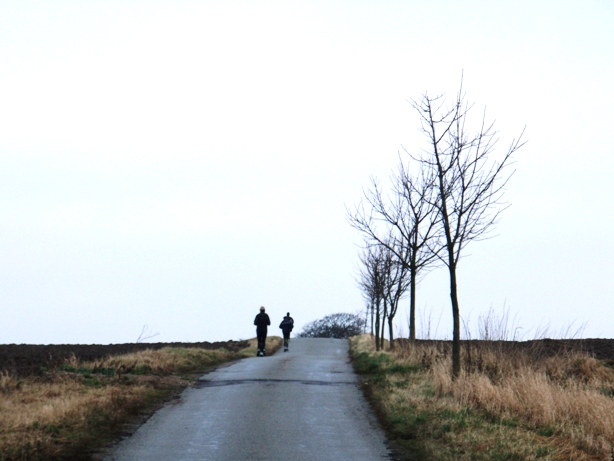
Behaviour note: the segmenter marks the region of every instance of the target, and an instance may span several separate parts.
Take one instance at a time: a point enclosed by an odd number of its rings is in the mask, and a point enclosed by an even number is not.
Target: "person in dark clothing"
[[[270,325],[270,320],[269,316],[265,312],[264,306],[260,307],[260,312],[255,318],[254,323],[257,327],[256,331],[257,335],[258,345],[258,349],[257,356],[265,356],[265,349],[267,333],[267,326]]]
[[[282,329],[283,335],[284,352],[287,352],[289,350],[289,346],[290,334],[293,328],[294,322],[289,312],[283,319],[279,326],[280,329]]]

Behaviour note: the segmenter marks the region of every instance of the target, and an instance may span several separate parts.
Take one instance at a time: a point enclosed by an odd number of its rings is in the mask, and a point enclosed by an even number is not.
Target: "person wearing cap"
[[[257,356],[265,356],[265,349],[267,333],[267,326],[271,324],[269,316],[265,312],[265,306],[260,307],[260,312],[255,318],[254,323],[257,327],[256,331],[257,335],[258,345],[258,349]]]
[[[284,352],[288,352],[289,346],[290,334],[293,328],[294,322],[289,312],[283,319],[279,326],[280,329],[282,329],[283,335]]]

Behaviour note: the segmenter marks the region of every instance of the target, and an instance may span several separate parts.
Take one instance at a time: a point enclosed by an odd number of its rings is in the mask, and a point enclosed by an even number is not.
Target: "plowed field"
[[[249,346],[247,341],[225,341],[227,342],[161,343],[136,343],[101,345],[94,344],[90,345],[75,344],[59,345],[34,345],[20,344],[0,345],[0,370],[4,370],[19,376],[33,375],[40,374],[47,370],[63,364],[74,355],[78,359],[86,361],[100,359],[105,357],[130,353],[147,349],[160,349],[166,347],[186,347],[208,349],[215,349],[224,348],[230,351],[237,351]]]
[[[521,341],[517,342],[511,341],[484,341],[480,340],[462,341],[461,342],[463,348],[472,347],[478,347],[482,345],[493,345],[510,351],[518,348],[531,349],[546,355],[554,355],[572,351],[585,352],[600,360],[614,365],[614,339],[564,339],[560,340],[550,339],[540,339],[542,340]],[[427,343],[436,344],[443,348],[451,348],[451,341],[427,340],[417,340],[418,343],[429,344]],[[408,346],[409,342],[405,339],[397,339],[398,343]]]

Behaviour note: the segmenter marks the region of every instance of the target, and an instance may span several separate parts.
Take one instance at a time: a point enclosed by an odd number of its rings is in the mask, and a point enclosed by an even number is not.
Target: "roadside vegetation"
[[[304,326],[303,330],[296,336],[300,338],[329,338],[346,339],[360,334],[364,331],[365,321],[358,315],[347,313],[335,313],[311,322]]]
[[[450,373],[452,354],[451,342],[423,341],[399,343],[393,350],[376,351],[374,339],[370,334],[350,338],[354,368],[362,376],[365,389],[392,441],[418,459],[438,461],[479,460],[612,460],[614,452],[614,368],[585,354],[570,351],[552,355],[537,347],[514,347],[514,343],[502,341],[466,341],[462,349],[462,369],[454,380]]]
[[[144,351],[87,362],[83,362],[73,357],[57,368],[46,370],[39,376],[18,377],[4,372],[0,372],[0,461],[89,460],[95,451],[118,436],[133,424],[142,420],[154,410],[192,384],[199,375],[220,364],[256,354],[256,339],[251,339],[248,347],[238,352],[230,352],[224,349],[208,350],[196,348],[168,348]],[[273,351],[279,348],[282,340],[278,337],[268,337],[266,350]]]

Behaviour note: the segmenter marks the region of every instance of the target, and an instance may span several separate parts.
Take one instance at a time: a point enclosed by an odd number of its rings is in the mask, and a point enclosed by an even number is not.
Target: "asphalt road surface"
[[[370,461],[390,459],[384,436],[357,385],[357,379],[348,360],[348,344],[346,340],[324,339],[292,339],[289,352],[280,351],[273,356],[248,358],[221,368],[200,378],[198,385],[185,391],[178,400],[157,412],[129,438],[119,443],[112,453],[104,457],[105,461],[247,461],[255,460],[278,461],[316,461],[320,460],[351,461]]]

